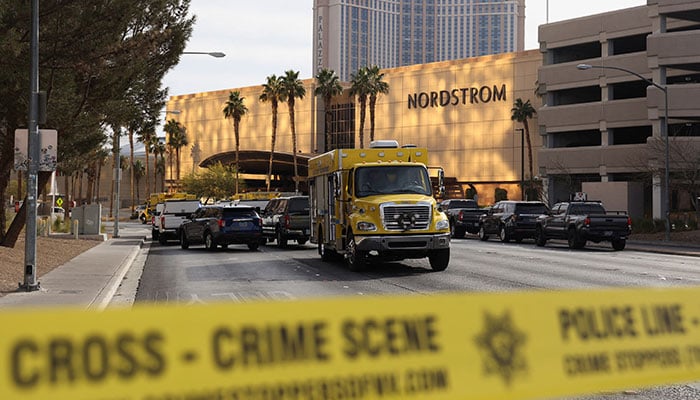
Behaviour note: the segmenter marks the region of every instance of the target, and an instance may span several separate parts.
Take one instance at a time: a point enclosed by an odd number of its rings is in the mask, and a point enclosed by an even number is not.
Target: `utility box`
[[[95,235],[100,234],[102,205],[98,204],[90,204],[88,205],[84,205],[73,208],[71,214],[71,219],[74,221],[78,221],[78,234],[83,235]]]

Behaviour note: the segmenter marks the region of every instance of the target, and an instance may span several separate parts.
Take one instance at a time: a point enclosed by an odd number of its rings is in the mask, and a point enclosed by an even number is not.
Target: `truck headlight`
[[[370,222],[369,222],[362,221],[357,223],[357,229],[360,231],[376,231],[377,229],[375,224]]]
[[[436,229],[439,230],[444,230],[449,228],[449,221],[447,220],[441,220],[436,222]]]

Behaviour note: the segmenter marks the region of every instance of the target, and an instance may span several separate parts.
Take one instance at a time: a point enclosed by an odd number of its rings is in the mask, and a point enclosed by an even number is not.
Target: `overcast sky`
[[[165,78],[164,86],[169,87],[169,95],[175,95],[235,88],[262,84],[267,76],[274,74],[279,75],[289,69],[300,71],[300,79],[310,78],[312,74],[312,12],[313,0],[192,0],[190,11],[197,19],[191,38],[186,47],[186,51],[220,51],[227,55],[223,58],[215,58],[204,55],[182,55],[180,62]],[[573,2],[569,0],[549,0],[549,22],[553,22],[646,4],[646,0],[587,0],[583,2]],[[526,0],[525,49],[538,49],[537,27],[547,21],[547,0]]]

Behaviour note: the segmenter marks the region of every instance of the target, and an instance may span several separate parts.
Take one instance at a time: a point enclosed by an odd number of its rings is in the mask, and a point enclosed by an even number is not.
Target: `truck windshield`
[[[362,197],[381,194],[413,194],[432,195],[432,189],[429,177],[426,169],[420,166],[376,166],[372,167],[362,167],[357,169],[355,175],[355,196]]]

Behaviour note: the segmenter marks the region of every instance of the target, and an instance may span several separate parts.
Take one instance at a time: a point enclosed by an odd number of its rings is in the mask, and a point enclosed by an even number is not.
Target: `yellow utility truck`
[[[438,206],[434,197],[429,173],[427,149],[410,146],[399,147],[398,142],[391,140],[373,141],[368,149],[336,149],[310,159],[308,165],[311,230],[311,242],[317,244],[319,254],[324,261],[329,261],[339,255],[343,256],[348,267],[354,271],[361,270],[374,261],[379,262],[428,257],[432,270],[442,271],[448,267],[450,255],[450,232],[448,219]],[[440,192],[444,191],[443,179],[444,175],[442,168],[437,168],[438,185]]]

